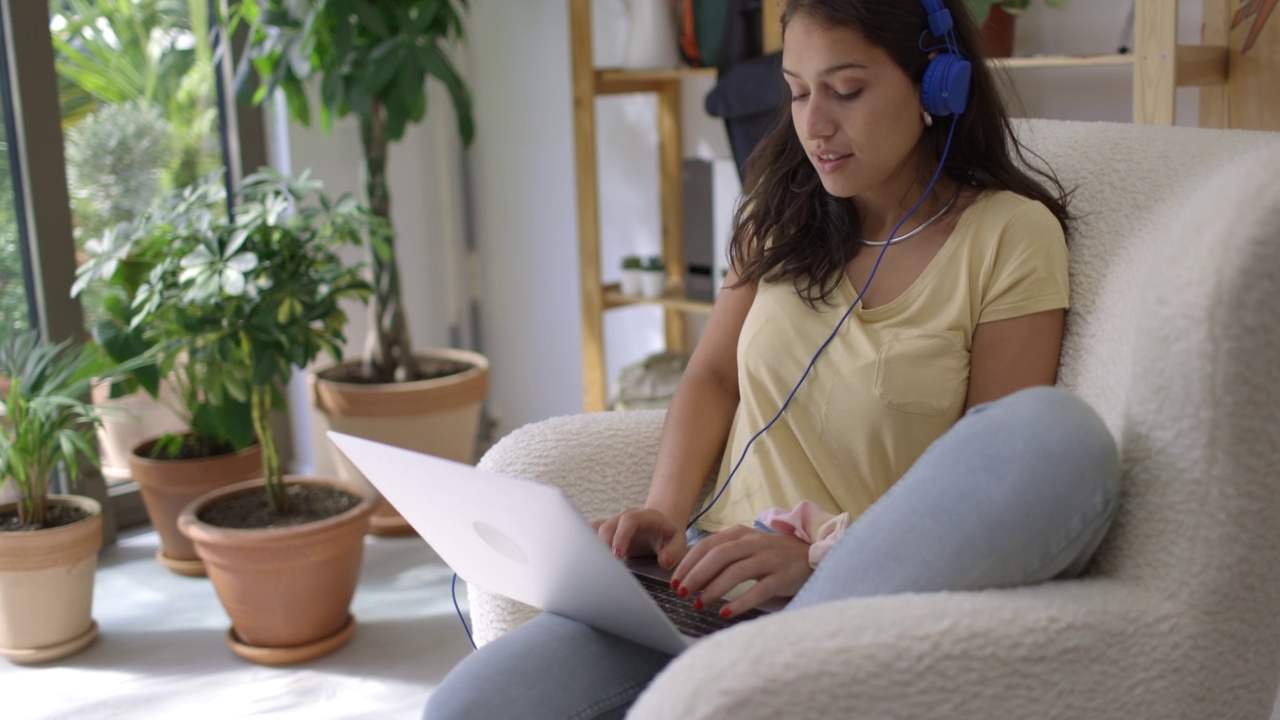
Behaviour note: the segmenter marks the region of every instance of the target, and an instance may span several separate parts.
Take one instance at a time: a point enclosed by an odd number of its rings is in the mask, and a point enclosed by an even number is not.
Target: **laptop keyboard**
[[[718,614],[724,603],[720,602],[705,607],[698,612],[693,609],[691,600],[679,597],[667,582],[646,575],[632,573],[669,618],[683,633],[692,637],[700,637],[738,623],[758,617],[767,613],[758,609],[752,609],[725,620]]]

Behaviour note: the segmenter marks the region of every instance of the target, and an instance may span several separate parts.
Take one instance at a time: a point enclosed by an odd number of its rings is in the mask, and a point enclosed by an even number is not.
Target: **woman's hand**
[[[768,599],[777,596],[789,597],[795,595],[812,574],[808,559],[809,544],[793,537],[769,533],[742,526],[735,527],[710,535],[693,546],[673,573],[672,585],[681,596],[692,599],[697,610],[713,604],[738,585],[749,580],[757,581],[749,590],[723,607],[720,612],[723,617],[732,617],[757,606]]]
[[[687,549],[686,537],[683,526],[672,521],[659,510],[627,508],[609,519],[592,523],[599,536],[619,558],[651,555],[656,556],[661,567],[670,569],[683,558]]]

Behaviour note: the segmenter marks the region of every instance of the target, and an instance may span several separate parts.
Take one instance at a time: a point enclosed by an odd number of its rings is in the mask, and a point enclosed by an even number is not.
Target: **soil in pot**
[[[73,524],[90,517],[90,513],[78,507],[61,505],[51,505],[47,508],[44,524],[39,527],[23,527],[20,523],[17,512],[0,513],[0,532],[21,532],[55,528]]]
[[[429,356],[415,356],[413,377],[407,378],[405,382],[436,379],[461,373],[475,367],[471,364],[449,358]],[[385,384],[378,379],[367,374],[360,362],[342,363],[318,374],[323,379],[336,382],[359,384]]]
[[[255,528],[291,527],[314,522],[338,515],[356,506],[361,500],[358,496],[339,488],[292,484],[287,486],[288,510],[283,513],[273,512],[269,506],[264,492],[244,493],[230,497],[207,507],[198,514],[199,520],[219,527],[240,529]]]

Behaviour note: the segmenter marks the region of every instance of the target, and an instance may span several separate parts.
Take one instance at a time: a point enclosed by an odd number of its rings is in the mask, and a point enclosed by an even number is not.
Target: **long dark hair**
[[[784,109],[777,122],[747,160],[746,193],[735,215],[729,256],[743,284],[791,279],[808,305],[826,302],[839,284],[845,266],[861,246],[862,226],[852,201],[827,194],[799,139],[789,110]],[[953,17],[958,50],[972,64],[972,83],[966,111],[954,119],[941,119],[925,129],[920,148],[922,174],[943,155],[950,123],[958,122],[943,171],[954,182],[983,189],[1009,190],[1045,204],[1069,234],[1068,194],[1050,170],[1031,165],[1025,157],[1031,153],[1016,139],[995,73],[988,68],[980,49],[978,30],[963,0],[943,0]],[[920,48],[921,35],[928,27],[926,12],[918,0],[789,0],[782,16],[783,32],[793,18],[803,15],[833,27],[850,27],[884,50],[918,86],[930,59]],[[1029,167],[1044,183],[1022,168]]]

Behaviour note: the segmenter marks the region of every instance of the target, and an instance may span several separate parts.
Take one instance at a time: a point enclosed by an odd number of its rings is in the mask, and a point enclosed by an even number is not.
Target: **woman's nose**
[[[829,137],[833,133],[835,124],[827,108],[822,102],[816,100],[811,96],[810,101],[801,111],[802,115],[801,122],[798,123],[807,139],[813,139]]]

